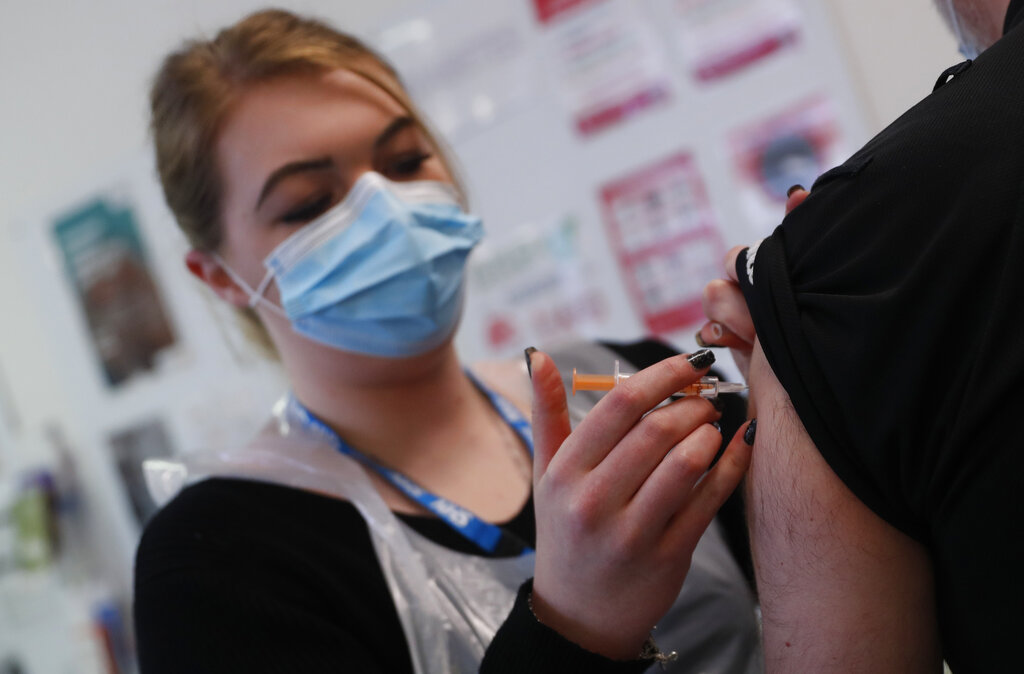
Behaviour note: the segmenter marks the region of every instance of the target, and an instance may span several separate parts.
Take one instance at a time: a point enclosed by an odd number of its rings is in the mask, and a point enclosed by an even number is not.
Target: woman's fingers
[[[609,508],[621,507],[632,499],[642,490],[652,474],[674,449],[702,426],[706,426],[717,436],[717,432],[709,424],[720,417],[720,413],[706,400],[695,397],[687,397],[655,410],[644,417],[591,473],[591,488],[605,495],[603,499]]]
[[[728,251],[723,262],[728,279],[734,282],[738,283],[738,278],[736,268],[737,259],[740,253],[750,246],[735,246]]]
[[[699,352],[690,358],[675,357],[648,368],[615,387],[569,436],[561,384],[550,358],[536,352],[531,356],[536,399],[534,426],[537,461],[549,463],[538,475],[535,491],[537,535],[533,606],[539,620],[580,646],[615,659],[631,658],[680,590],[696,543],[726,495],[735,488],[750,456],[731,445],[715,469],[705,472],[721,443],[718,431],[703,421],[711,417],[706,400],[683,400],[647,413],[660,401],[699,378],[714,359],[709,352]]]
[[[756,338],[756,334],[750,313],[737,281],[736,262],[737,257],[744,247],[735,247],[726,255],[725,266],[729,280],[716,280],[709,283],[705,288],[702,298],[702,302],[705,313],[710,320],[698,333],[698,340],[707,343],[710,338],[714,344],[731,348],[734,361],[746,380],[753,345]]]
[[[740,245],[732,248],[727,252],[724,262],[725,268],[728,278],[735,282],[738,282],[736,267],[736,262],[739,254],[749,246]],[[786,216],[806,200],[810,193],[801,186],[795,185],[790,190],[787,197],[786,210]]]
[[[806,200],[809,195],[809,192],[799,185],[795,185],[790,190],[787,197],[786,210],[787,215]]]
[[[589,471],[602,462],[612,449],[618,444],[643,416],[674,393],[697,381],[714,362],[714,354],[706,349],[688,356],[682,355],[666,359],[631,376],[617,385],[596,404],[572,435],[572,452],[558,454],[557,462],[577,471]]]
[[[682,508],[677,511],[668,525],[665,542],[669,550],[683,550],[691,552],[719,509],[738,486],[749,467],[756,428],[756,419],[741,426],[716,464],[691,491]]]
[[[696,341],[698,346],[706,348],[719,348],[723,347],[736,348],[750,348],[750,344],[739,337],[731,330],[720,323],[711,320],[703,325],[696,334]]]
[[[561,376],[552,359],[546,354],[531,348],[526,350],[526,357],[531,376],[533,392],[532,415],[532,428],[534,447],[534,485],[543,475],[556,452],[570,434],[571,429],[565,392]]]
[[[694,487],[705,474],[721,445],[721,433],[709,424],[702,424],[673,447],[644,483],[629,506],[629,519],[632,526],[641,527],[649,531],[654,537],[659,537],[680,510],[692,497]]]
[[[743,295],[737,283],[720,279],[709,282],[705,287],[702,296],[702,303],[705,314],[709,320],[709,324],[701,328],[700,334],[705,341],[709,338],[714,339],[716,333],[715,324],[719,325],[721,337],[713,343],[734,348],[751,348],[755,337],[755,329]]]

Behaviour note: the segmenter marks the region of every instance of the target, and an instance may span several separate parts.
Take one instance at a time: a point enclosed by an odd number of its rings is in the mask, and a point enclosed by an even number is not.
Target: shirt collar
[[[1007,15],[1004,24],[1004,34],[1008,32],[1019,24],[1024,22],[1024,0],[1011,0],[1008,9]]]

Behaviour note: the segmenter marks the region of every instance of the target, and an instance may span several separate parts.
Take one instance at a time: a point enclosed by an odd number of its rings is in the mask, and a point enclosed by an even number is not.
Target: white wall
[[[137,156],[147,145],[147,95],[149,81],[163,56],[187,37],[212,31],[267,3],[253,0],[220,0],[213,2],[174,0],[98,0],[91,2],[4,2],[4,17],[0,32],[0,137],[0,329],[0,359],[24,426],[31,429],[47,418],[73,419],[77,403],[65,399],[62,375],[52,364],[53,335],[46,335],[37,315],[48,308],[35,306],[31,288],[17,275],[12,240],[27,236],[27,215],[45,212],[52,201],[60,202],[89,184],[94,176],[110,172]],[[370,25],[399,8],[415,4],[412,0],[374,0],[370,2],[293,2],[288,6],[356,27]],[[0,447],[0,469],[4,454]]]
[[[935,81],[945,68],[963,60],[957,51],[955,40],[933,7],[933,0],[825,0],[844,36],[842,47],[847,54],[872,122],[878,131],[931,91]]]
[[[71,379],[80,375],[68,362],[51,314],[61,307],[40,305],[34,282],[23,270],[48,261],[22,258],[20,243],[38,235],[39,221],[28,220],[91,185],[93,180],[133,161],[147,145],[146,118],[148,82],[163,55],[188,36],[211,32],[264,3],[245,0],[192,1],[174,0],[101,0],[53,3],[5,0],[4,20],[0,26],[0,180],[0,366],[22,424],[8,438],[0,428],[0,477],[10,463],[27,461],[42,446],[41,429],[46,420],[59,419],[73,443],[90,444],[96,440],[80,433],[94,408]],[[843,40],[835,47],[845,53],[869,118],[869,130],[875,132],[928,92],[941,69],[959,60],[952,40],[932,10],[930,0],[826,0]],[[320,15],[357,34],[402,11],[415,9],[429,0],[382,0],[336,3],[308,1],[289,3],[290,8]],[[124,549],[134,531],[111,501],[111,545]],[[118,574],[124,578],[129,560],[122,557]],[[154,396],[142,389],[140,406]],[[159,265],[176,265],[178,260],[159,260]]]
[[[89,3],[6,1],[0,36],[0,124],[3,130],[0,154],[0,257],[0,360],[24,426],[32,428],[46,418],[73,418],[76,404],[63,396],[62,374],[51,366],[52,336],[47,336],[36,315],[47,308],[35,306],[30,290],[16,274],[7,237],[23,235],[24,214],[45,210],[48,200],[57,199],[136,154],[146,145],[146,93],[149,79],[162,56],[185,36],[211,31],[263,3],[246,0],[193,1],[171,0],[97,0]],[[874,131],[879,129],[928,92],[935,77],[947,65],[958,61],[953,42],[927,0],[826,0],[845,40],[838,47],[847,54]],[[415,0],[331,3],[306,1],[289,3],[295,9],[315,12],[356,31],[420,3]]]

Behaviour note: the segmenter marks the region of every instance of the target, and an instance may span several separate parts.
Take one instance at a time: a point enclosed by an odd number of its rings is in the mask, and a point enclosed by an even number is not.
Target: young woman
[[[529,354],[533,384],[521,362],[463,367],[451,343],[461,309],[464,261],[483,233],[440,150],[391,69],[362,44],[321,24],[277,10],[252,15],[208,41],[191,42],[166,59],[154,83],[151,102],[158,166],[167,201],[194,248],[185,258],[188,269],[222,299],[240,308],[278,354],[292,389],[251,444],[192,456],[182,464],[188,484],[147,526],[137,554],[135,616],[143,672],[255,672],[640,671],[660,657],[647,635],[667,610],[658,644],[680,652],[685,667],[720,672],[756,669],[757,629],[750,592],[716,527],[701,535],[746,468],[750,444],[736,438],[712,471],[704,473],[719,449],[718,414],[705,400],[685,399],[646,414],[669,395],[708,371],[710,352],[671,357],[664,347],[642,346],[619,354],[637,366],[660,360],[599,402],[606,412],[579,422],[594,400],[568,408],[555,362],[543,353]],[[557,358],[565,366],[616,358],[604,345],[584,344]]]

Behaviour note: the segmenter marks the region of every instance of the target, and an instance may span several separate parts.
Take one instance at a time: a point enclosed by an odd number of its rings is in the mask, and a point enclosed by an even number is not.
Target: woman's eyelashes
[[[378,170],[389,179],[396,180],[407,180],[416,177],[423,169],[425,163],[433,157],[431,153],[423,151],[415,151],[398,155],[386,161]],[[283,224],[304,224],[324,213],[335,203],[335,195],[331,192],[324,192],[303,201],[294,207],[286,211],[279,219]]]
[[[315,218],[328,210],[332,204],[333,194],[326,193],[307,200],[294,208],[288,211],[280,218],[281,222],[289,224],[299,224],[307,222]]]
[[[399,178],[397,179],[412,177],[419,173],[422,168],[424,163],[433,156],[427,152],[417,151],[400,155],[387,162],[384,168],[384,174],[390,178]]]

